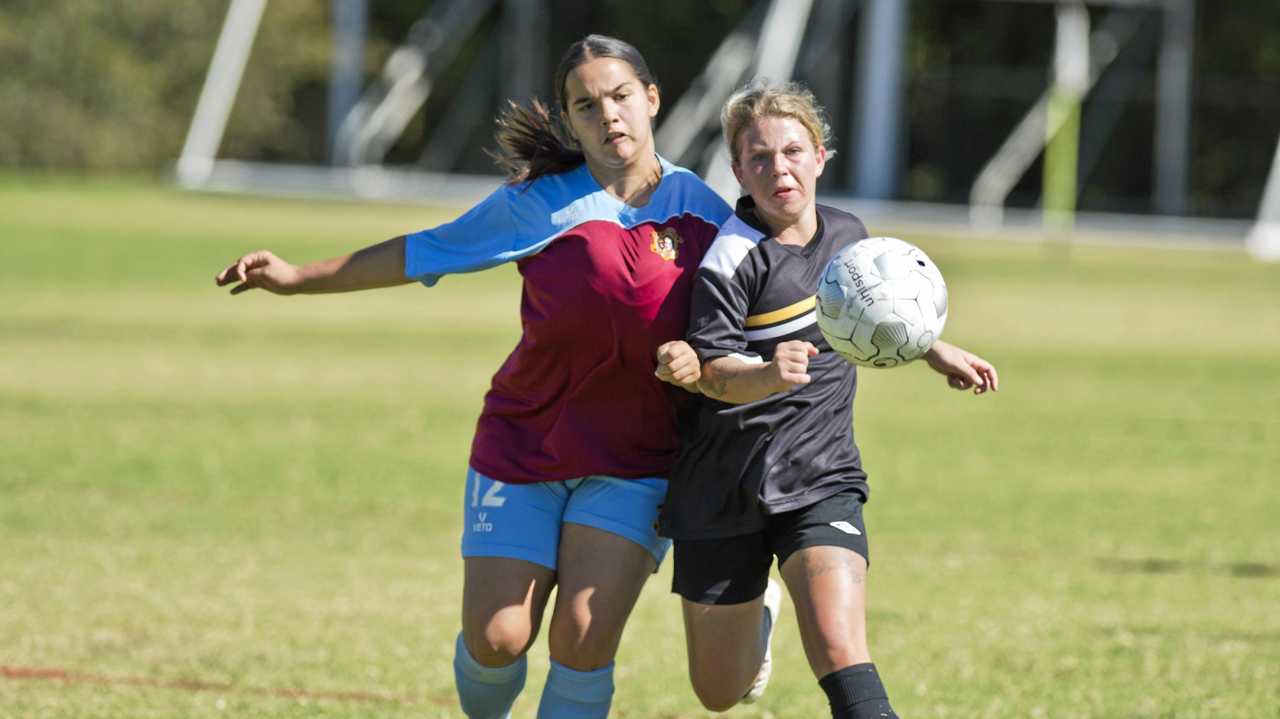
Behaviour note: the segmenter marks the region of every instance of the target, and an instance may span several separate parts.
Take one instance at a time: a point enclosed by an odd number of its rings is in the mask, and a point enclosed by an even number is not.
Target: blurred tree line
[[[230,0],[0,0],[0,167],[101,170],[165,170],[179,152]],[[1044,89],[1053,53],[1053,6],[968,0],[913,0],[907,66],[905,143],[900,198],[964,203],[975,174]],[[1280,127],[1280,1],[1216,2],[1197,3],[1190,209],[1194,215],[1249,216],[1255,214]],[[319,0],[272,0],[268,5],[222,146],[223,157],[306,163],[325,162],[331,2]],[[588,32],[612,33],[635,43],[661,81],[668,107],[684,92],[726,33],[754,7],[754,0],[647,0],[641,13],[636,2],[547,0],[553,18],[548,27],[544,96],[550,94],[549,77],[564,46]],[[1152,12],[1147,40],[1121,52],[1112,81],[1101,85],[1086,105],[1082,155],[1083,209],[1144,212],[1150,210],[1158,15]],[[483,50],[482,38],[497,29],[493,18],[437,81],[431,100],[387,159],[396,163],[417,162],[427,139],[465,79],[467,64]],[[365,74],[371,79],[431,0],[371,0]],[[822,95],[838,133],[849,127],[853,100],[856,21],[830,62],[847,69],[839,89]],[[451,169],[474,172],[493,171],[480,148],[491,144],[491,124],[479,123],[457,140],[474,147]],[[1039,171],[1034,167],[1010,197],[1010,204],[1028,206],[1039,199]],[[1090,115],[1106,116],[1109,133],[1091,138]],[[846,152],[837,156],[827,187],[842,178]]]
[[[5,0],[0,3],[0,149],[0,165],[24,167],[107,169],[159,168],[177,158],[228,6],[227,0]],[[223,150],[248,156],[305,157],[314,144],[298,111],[307,109],[313,95],[323,98],[329,39],[324,3],[275,1],[254,47],[255,63],[271,70],[248,72],[237,100],[234,132],[229,133]]]

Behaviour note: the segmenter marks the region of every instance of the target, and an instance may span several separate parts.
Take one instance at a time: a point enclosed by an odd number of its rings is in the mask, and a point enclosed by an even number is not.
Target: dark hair
[[[635,47],[619,39],[592,33],[571,45],[562,57],[555,73],[555,112],[536,98],[527,107],[512,100],[496,119],[498,152],[490,153],[508,175],[508,183],[528,183],[544,175],[563,172],[576,168],[585,162],[585,154],[567,137],[562,118],[568,108],[565,87],[568,74],[581,65],[596,58],[614,58],[627,63],[646,87],[658,84],[643,57]]]

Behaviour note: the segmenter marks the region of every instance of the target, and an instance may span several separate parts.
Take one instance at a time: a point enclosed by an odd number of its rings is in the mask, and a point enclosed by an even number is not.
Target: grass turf
[[[0,717],[457,716],[450,664],[460,600],[459,507],[470,435],[488,379],[518,337],[519,277],[510,266],[420,287],[312,298],[229,297],[211,283],[213,274],[240,253],[263,246],[298,262],[325,257],[447,219],[457,211],[190,195],[131,180],[75,180],[8,176],[0,181],[0,559]],[[922,366],[861,374],[855,426],[874,490],[867,514],[873,557],[869,620],[872,650],[899,713],[907,717],[1275,718],[1280,704],[1280,499],[1272,479],[1280,463],[1280,269],[1225,252],[949,241],[913,236],[946,272],[953,302],[947,338],[992,359],[1001,371],[1002,393],[981,399],[953,392]],[[619,655],[615,717],[702,717],[684,674],[683,636],[667,565],[647,584]],[[826,710],[784,603],[771,688],[762,703],[732,711],[734,717],[814,717]],[[540,638],[515,716],[532,717],[547,664]]]

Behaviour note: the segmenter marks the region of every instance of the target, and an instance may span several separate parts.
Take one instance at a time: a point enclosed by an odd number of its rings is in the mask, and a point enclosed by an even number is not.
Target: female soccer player
[[[447,273],[474,271],[515,260],[523,277],[522,338],[493,379],[474,437],[465,494],[462,546],[465,567],[462,628],[456,643],[454,669],[462,710],[473,719],[506,716],[525,681],[527,650],[537,634],[552,585],[560,586],[548,629],[551,662],[538,717],[605,717],[612,699],[613,660],[628,616],[647,577],[654,572],[670,544],[655,533],[656,512],[678,450],[673,395],[684,395],[655,378],[655,350],[685,334],[692,280],[698,263],[731,209],[695,175],[656,156],[651,125],[661,103],[657,83],[637,49],[615,38],[591,35],[569,47],[556,72],[559,119],[535,101],[530,108],[513,104],[499,119],[498,141],[510,176],[507,184],[452,223],[392,239],[345,256],[296,267],[263,250],[243,256],[216,276],[218,285],[237,283],[233,294],[258,287],[279,294],[349,291],[417,282],[430,286]],[[697,379],[677,362],[665,362],[658,373],[664,380]]]
[[[669,350],[671,359],[695,351],[702,364],[698,385],[703,393],[695,419],[681,431],[685,446],[673,472],[661,515],[662,534],[675,539],[674,591],[682,596],[692,684],[705,707],[720,711],[759,696],[769,675],[768,645],[780,593],[767,577],[775,554],[793,602],[807,659],[830,703],[833,717],[862,719],[896,717],[868,652],[865,627],[865,588],[868,548],[861,510],[869,491],[851,429],[856,369],[832,351],[820,334],[814,316],[814,288],[832,255],[868,235],[856,216],[815,203],[815,185],[827,157],[828,126],[811,93],[796,84],[773,88],[757,84],[733,96],[722,112],[722,127],[737,178],[747,192],[702,261],[694,288],[688,343]],[[947,343],[937,341],[924,357],[956,389],[997,390],[997,375],[991,363]]]

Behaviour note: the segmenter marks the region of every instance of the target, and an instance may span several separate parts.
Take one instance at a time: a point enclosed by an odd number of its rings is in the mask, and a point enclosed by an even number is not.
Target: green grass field
[[[9,176],[0,180],[0,681],[0,717],[457,717],[450,662],[460,602],[459,511],[469,439],[489,378],[518,336],[519,277],[510,267],[418,287],[325,297],[228,296],[211,277],[240,253],[265,246],[296,262],[329,256],[449,218],[454,211],[190,195],[128,181],[79,181]],[[1068,254],[1031,243],[952,241],[912,236],[947,273],[953,304],[947,337],[990,358],[1001,371],[1002,393],[981,399],[954,392],[922,366],[862,374],[856,426],[874,491],[867,513],[873,552],[869,618],[872,652],[903,717],[1280,718],[1280,270],[1229,252],[1075,247]],[[683,636],[667,563],[647,586],[620,650],[615,717],[705,717],[685,679]],[[732,711],[738,717],[824,717],[826,704],[804,661],[788,603],[775,646],[775,679],[762,703]],[[533,717],[547,664],[541,638],[515,716]]]

